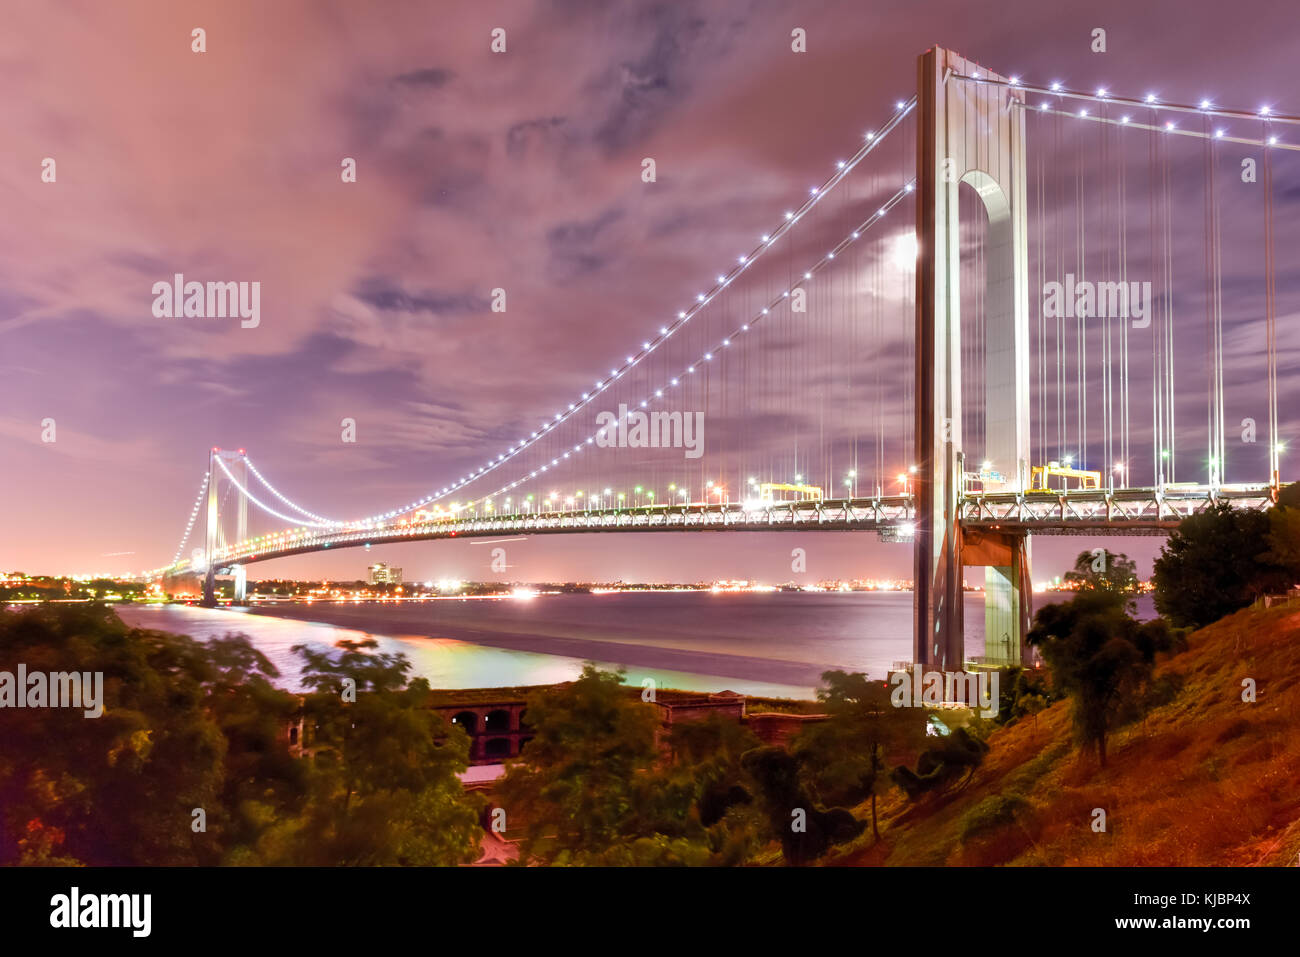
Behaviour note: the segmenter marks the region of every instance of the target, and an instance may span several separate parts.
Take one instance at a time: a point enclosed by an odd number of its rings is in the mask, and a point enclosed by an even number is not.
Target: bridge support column
[[[1023,642],[1024,616],[1009,612],[1027,599],[1028,549],[1020,546],[1013,561],[966,561],[960,510],[966,452],[962,430],[962,382],[959,191],[964,182],[982,198],[988,218],[985,363],[985,447],[974,461],[986,459],[1006,478],[1005,491],[1026,491],[1029,471],[1029,376],[1025,133],[1022,90],[950,51],[935,47],[920,57],[918,72],[916,339],[916,528],[914,562],[914,661],[946,672],[964,669],[963,568],[970,563],[1006,570],[992,573],[994,612],[986,612],[987,640],[1018,649]],[[992,84],[953,79],[954,73],[996,81]]]
[[[979,547],[967,547],[964,557],[966,566],[984,564],[985,642],[984,656],[978,664],[988,667],[1006,667],[1024,663],[1024,636],[1028,631],[1031,613],[1031,583],[1029,575],[1029,537],[1024,534],[986,534],[970,535],[971,540],[979,539]]]
[[[218,476],[216,466],[217,449],[213,449],[210,453],[208,472],[209,476],[206,515],[205,546],[204,554],[205,563],[202,605],[207,608],[216,606],[215,585],[215,556],[219,526]]]
[[[233,604],[242,605],[246,603],[247,585],[247,568],[241,564],[234,567],[234,581]],[[237,542],[247,541],[247,518],[248,498],[241,493],[238,497],[237,526]],[[247,458],[240,449],[237,466],[240,483],[246,490],[249,486]]]

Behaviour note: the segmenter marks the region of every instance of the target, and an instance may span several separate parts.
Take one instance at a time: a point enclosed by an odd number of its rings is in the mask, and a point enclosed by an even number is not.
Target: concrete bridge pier
[[[916,193],[917,197],[915,495],[914,662],[945,671],[964,670],[963,577],[966,566],[985,565],[989,592],[986,607],[987,657],[1018,663],[1027,621],[1029,551],[1025,536],[978,535],[963,528],[960,509],[966,461],[985,461],[1004,477],[1002,492],[1026,493],[1030,476],[1028,266],[1024,94],[1004,78],[948,50],[935,47],[923,54],[918,64]],[[984,395],[963,394],[959,190],[970,188],[981,200],[987,219],[985,294]],[[985,424],[983,449],[967,449],[961,423],[966,403],[982,408]],[[985,83],[954,77],[982,77]]]
[[[962,551],[963,566],[984,566],[985,650],[979,664],[988,667],[1004,667],[1025,664],[1025,649],[1023,640],[1030,627],[1032,589],[1030,575],[1029,535],[1022,533],[968,531],[966,535]]]

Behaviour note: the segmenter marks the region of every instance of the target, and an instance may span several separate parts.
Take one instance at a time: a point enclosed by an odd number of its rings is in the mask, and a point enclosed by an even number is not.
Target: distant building
[[[402,568],[389,566],[381,562],[368,567],[369,576],[368,580],[370,584],[402,584]]]

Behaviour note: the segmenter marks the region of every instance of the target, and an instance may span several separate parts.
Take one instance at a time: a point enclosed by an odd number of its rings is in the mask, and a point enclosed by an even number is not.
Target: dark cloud
[[[690,85],[682,64],[703,31],[707,22],[691,12],[690,7],[672,3],[653,4],[639,11],[632,25],[637,35],[649,35],[639,54],[610,66],[598,82],[601,87],[609,89],[612,100],[594,134],[595,143],[608,152],[620,151],[649,136],[660,119],[689,92]]]
[[[425,313],[440,316],[447,316],[484,311],[490,306],[486,297],[461,293],[433,291],[409,292],[394,279],[387,277],[370,276],[363,279],[353,291],[355,298],[381,311],[417,314]]]
[[[590,220],[561,223],[548,231],[547,236],[551,273],[558,280],[567,281],[583,276],[598,270],[610,261],[615,251],[608,237],[609,228],[624,216],[621,210],[614,208],[605,211]]]
[[[558,116],[524,121],[514,124],[506,132],[506,151],[509,156],[516,158],[537,150],[547,150],[557,143],[563,143],[567,141],[563,135],[566,118]]]
[[[450,70],[438,68],[427,68],[396,75],[391,82],[396,84],[411,87],[421,87],[433,89],[439,89],[451,82],[455,74]]]

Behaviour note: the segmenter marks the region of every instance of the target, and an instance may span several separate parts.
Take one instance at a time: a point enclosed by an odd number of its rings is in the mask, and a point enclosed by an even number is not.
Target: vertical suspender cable
[[[1275,279],[1273,233],[1273,199],[1271,173],[1271,152],[1266,145],[1264,152],[1265,228],[1265,284],[1267,371],[1267,398],[1269,421],[1269,464],[1270,484],[1275,488],[1279,485],[1280,465],[1280,449],[1278,429],[1278,412]],[[1269,124],[1265,122],[1264,137],[1265,144],[1270,144]]]

